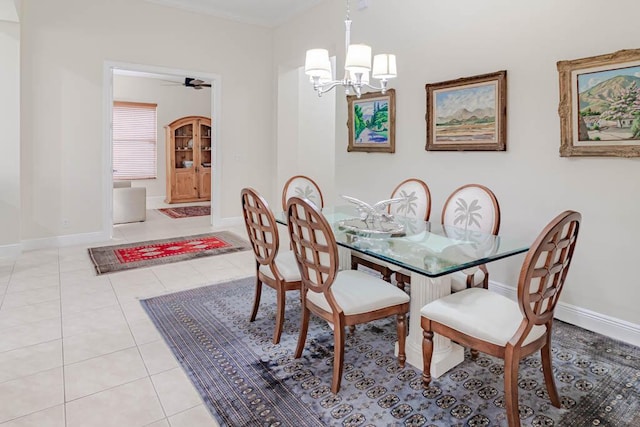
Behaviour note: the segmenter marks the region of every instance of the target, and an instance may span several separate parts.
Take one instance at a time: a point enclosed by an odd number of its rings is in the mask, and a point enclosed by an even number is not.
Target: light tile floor
[[[16,260],[0,260],[0,426],[75,427],[131,426],[176,427],[217,426],[198,394],[140,305],[138,299],[253,275],[254,267],[253,253],[249,251],[96,276],[86,247],[133,242],[214,231],[208,217],[173,219],[149,209],[147,222],[114,226],[114,239],[98,244],[25,252]],[[244,225],[226,229],[246,238]]]

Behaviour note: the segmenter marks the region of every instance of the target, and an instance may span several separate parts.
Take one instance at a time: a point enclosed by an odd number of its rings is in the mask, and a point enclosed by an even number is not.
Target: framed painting
[[[503,70],[498,72],[425,85],[427,110],[425,118],[427,127],[426,150],[431,151],[506,151],[506,109],[507,91],[506,80],[507,72]]]
[[[377,92],[362,94],[360,98],[354,95],[347,96],[348,106],[348,120],[347,124],[349,135],[348,152],[378,152],[395,153],[395,89],[388,89],[385,94]]]
[[[557,67],[559,74],[560,102],[558,111],[560,116],[561,132],[560,154],[562,157],[583,156],[640,157],[640,49],[621,50],[614,53],[573,60],[559,61]]]

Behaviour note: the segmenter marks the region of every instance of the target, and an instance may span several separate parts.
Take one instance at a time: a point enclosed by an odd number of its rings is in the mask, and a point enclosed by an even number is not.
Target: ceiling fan
[[[187,77],[184,82],[184,86],[189,87],[191,87],[197,90],[199,90],[205,87],[211,87],[211,84],[199,79],[191,78]]]

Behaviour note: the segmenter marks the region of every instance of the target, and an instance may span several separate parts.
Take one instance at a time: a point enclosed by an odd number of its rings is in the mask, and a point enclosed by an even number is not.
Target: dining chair
[[[304,175],[296,175],[288,179],[283,188],[282,195],[282,208],[285,212],[287,208],[287,202],[291,197],[296,196],[301,198],[305,198],[309,200],[321,209],[324,207],[324,202],[322,193],[320,188],[314,180]]]
[[[574,252],[582,216],[576,211],[565,211],[552,220],[539,235],[529,250],[522,265],[517,288],[517,302],[483,288],[470,288],[430,302],[421,309],[421,324],[423,331],[423,385],[427,388],[432,380],[430,370],[433,351],[434,333],[493,356],[504,359],[504,379],[505,399],[508,423],[510,427],[520,426],[518,403],[518,367],[521,359],[540,349],[543,373],[549,398],[554,406],[559,407],[561,403],[553,378],[551,350],[552,328],[555,308],[562,290]]]
[[[431,208],[431,196],[430,191],[426,183],[419,179],[413,178],[402,181],[393,191],[390,198],[404,198],[402,202],[396,203],[389,205],[388,210],[390,214],[428,221],[430,216]],[[367,267],[376,271],[381,274],[384,281],[391,282],[391,276],[394,271],[393,266],[375,258],[359,252],[351,252],[351,268],[356,271],[359,265]],[[404,284],[408,283],[410,272],[406,271],[400,271],[407,279],[403,282],[398,282],[399,288],[404,289]]]
[[[301,276],[302,284],[301,295],[302,317],[295,358],[300,358],[304,349],[311,312],[326,321],[333,327],[334,345],[333,376],[331,389],[333,393],[339,393],[344,361],[345,327],[380,319],[395,315],[398,340],[398,360],[401,367],[405,364],[406,317],[409,310],[409,295],[391,284],[364,272],[353,270],[338,271],[338,250],[335,237],[329,224],[317,207],[298,197],[294,197],[288,200],[287,212],[289,236]]]
[[[243,214],[246,228],[256,260],[256,284],[254,302],[250,322],[254,321],[257,315],[261,297],[263,283],[274,289],[276,293],[276,323],[273,338],[273,344],[279,343],[284,322],[285,304],[285,295],[287,291],[299,291],[301,287],[300,273],[293,253],[289,250],[279,252],[279,233],[275,218],[266,201],[258,192],[251,188],[245,188],[241,191]]]
[[[448,234],[453,233],[452,238],[463,237],[454,235],[458,231],[463,235],[468,232],[479,232],[488,234],[497,235],[500,227],[500,208],[495,194],[487,187],[477,184],[467,184],[453,191],[444,204],[441,217],[441,222]],[[485,264],[451,274],[451,292],[457,292],[472,287],[480,286],[488,290],[489,274]],[[409,276],[404,274],[396,274],[396,279],[399,284],[409,281]]]

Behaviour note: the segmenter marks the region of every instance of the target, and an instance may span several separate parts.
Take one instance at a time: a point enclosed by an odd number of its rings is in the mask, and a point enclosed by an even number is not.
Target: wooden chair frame
[[[273,337],[273,344],[279,343],[284,322],[285,304],[285,292],[290,291],[300,291],[301,281],[287,281],[280,272],[275,262],[279,249],[279,235],[276,220],[266,201],[258,192],[251,188],[245,188],[241,191],[243,214],[246,228],[256,260],[256,283],[254,303],[250,319],[252,323],[256,318],[261,297],[263,283],[274,289],[276,293],[277,306],[276,313],[276,324]],[[264,275],[260,270],[261,265],[268,266],[274,278]]]
[[[540,234],[528,252],[521,269],[518,284],[518,302],[523,318],[517,330],[505,346],[497,345],[468,335],[442,324],[422,316],[421,323],[423,330],[423,383],[426,388],[431,380],[430,368],[433,351],[433,333],[441,334],[463,345],[504,360],[505,401],[509,427],[520,426],[518,403],[518,368],[521,359],[540,350],[544,377],[550,400],[554,406],[559,407],[561,403],[553,378],[551,348],[552,327],[554,311],[562,290],[574,252],[582,215],[574,211],[565,211],[552,220]],[[537,325],[545,325],[546,331],[541,337],[526,345],[522,345],[532,328]],[[543,258],[544,266],[536,267]]]
[[[302,287],[301,291],[302,315],[300,333],[294,357],[300,359],[305,345],[310,315],[312,313],[334,325],[334,365],[331,392],[336,393],[340,390],[344,360],[345,327],[367,322],[395,315],[398,338],[398,358],[400,366],[404,366],[406,358],[405,347],[407,326],[406,315],[409,310],[409,302],[359,314],[347,315],[339,305],[334,296],[331,288],[338,273],[338,249],[331,227],[317,208],[298,197],[291,197],[287,205],[288,226],[292,247],[301,270]],[[323,293],[332,310],[327,311],[306,299],[308,292]],[[323,237],[319,242],[318,235]]]
[[[312,179],[307,176],[303,175],[295,175],[287,180],[283,187],[282,196],[282,207],[283,211],[287,211],[287,199],[286,195],[289,187],[292,182],[296,179],[304,179],[308,181],[312,185],[315,187],[320,197],[320,206],[318,206],[321,210],[324,206],[324,202],[323,195],[317,183]]]

